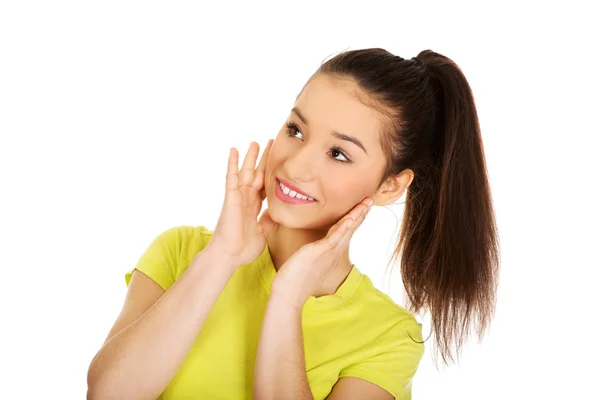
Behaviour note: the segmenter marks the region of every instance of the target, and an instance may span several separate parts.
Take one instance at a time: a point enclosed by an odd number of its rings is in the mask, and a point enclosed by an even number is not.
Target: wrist
[[[270,292],[269,301],[270,303],[277,304],[278,306],[290,308],[296,310],[302,310],[308,298],[303,298],[306,296],[301,296],[293,290],[289,288],[284,288],[280,286],[272,284]]]
[[[238,266],[233,258],[228,254],[217,247],[209,243],[204,249],[197,253],[194,260],[201,259],[200,264],[205,265],[213,266],[227,272],[231,273],[231,276],[237,270]]]

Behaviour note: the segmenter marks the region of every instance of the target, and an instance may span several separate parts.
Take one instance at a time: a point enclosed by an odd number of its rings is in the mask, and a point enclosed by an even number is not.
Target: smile
[[[278,179],[276,179],[277,186],[276,190],[276,194],[278,198],[279,198],[287,203],[297,204],[300,203],[310,203],[315,202],[315,199],[302,192],[293,189],[287,186]]]

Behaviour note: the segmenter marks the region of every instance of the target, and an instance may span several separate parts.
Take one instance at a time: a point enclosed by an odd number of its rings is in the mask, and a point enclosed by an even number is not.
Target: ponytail
[[[455,342],[458,355],[469,333],[469,328],[474,319],[477,335],[481,339],[494,313],[499,265],[499,244],[483,147],[474,99],[468,82],[456,64],[447,58],[430,51],[423,51],[417,57],[423,63],[430,80],[438,115],[438,130],[430,159],[407,191],[404,217],[395,258],[401,253],[401,273],[413,311],[426,307],[431,311],[433,328],[445,364],[451,356],[451,343]]]

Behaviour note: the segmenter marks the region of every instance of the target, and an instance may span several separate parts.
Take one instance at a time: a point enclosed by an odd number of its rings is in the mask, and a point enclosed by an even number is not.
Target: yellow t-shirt
[[[311,296],[302,310],[302,325],[307,376],[314,399],[326,399],[338,379],[345,376],[359,377],[382,387],[398,399],[411,399],[411,382],[424,352],[424,344],[414,342],[422,340],[422,326],[411,313],[373,286],[371,280],[354,266],[335,294],[316,298]],[[267,245],[265,250],[255,261],[238,269],[227,284],[208,316],[191,350],[175,376],[159,399],[191,399],[232,400],[252,398],[253,378],[256,353],[271,282],[276,274]],[[213,233],[203,226],[196,227],[183,225],[166,230],[156,237],[140,258],[136,266],[125,275],[127,286],[135,268],[146,274],[166,290],[181,276],[197,253],[205,248]]]

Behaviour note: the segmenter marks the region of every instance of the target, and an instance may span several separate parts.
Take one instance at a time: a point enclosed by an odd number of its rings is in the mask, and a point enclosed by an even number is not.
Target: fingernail
[[[373,205],[373,200],[371,199],[370,198],[367,202],[367,206],[370,207]]]

